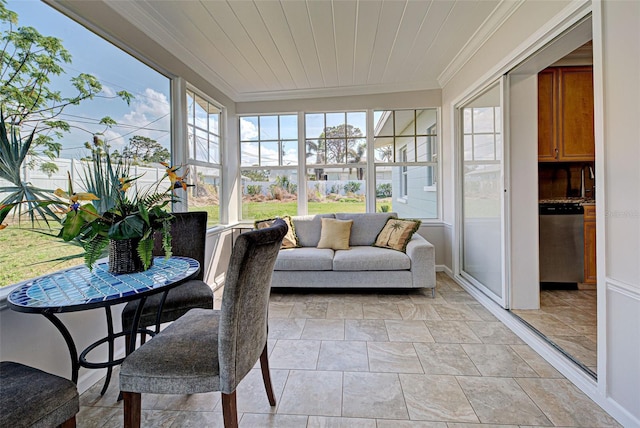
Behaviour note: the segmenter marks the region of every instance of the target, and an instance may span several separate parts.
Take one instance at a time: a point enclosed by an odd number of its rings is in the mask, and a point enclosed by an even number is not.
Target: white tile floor
[[[514,310],[513,312],[539,331],[544,336],[594,373],[597,373],[597,292],[594,286],[580,285],[580,289],[572,290],[543,290],[540,294],[540,310]]]
[[[238,408],[241,427],[279,427],[430,428],[544,426],[585,427],[619,426],[613,419],[567,380],[444,274],[439,274],[436,299],[418,290],[322,292],[273,290],[270,306],[270,363],[277,403],[273,408],[269,406],[259,371],[255,369],[244,379],[238,390]],[[143,394],[143,427],[223,427],[219,393],[180,396]],[[100,382],[82,395],[78,427],[122,427],[122,404],[117,401],[117,373],[105,397],[99,397]]]

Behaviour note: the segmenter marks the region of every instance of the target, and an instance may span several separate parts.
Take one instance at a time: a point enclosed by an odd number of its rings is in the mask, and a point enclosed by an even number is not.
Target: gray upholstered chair
[[[172,222],[171,230],[173,255],[189,257],[199,261],[201,269],[197,277],[170,290],[162,307],[160,323],[164,323],[174,321],[193,308],[212,309],[214,300],[213,292],[210,286],[203,281],[207,222],[207,212],[187,212],[185,213],[174,213],[175,218]],[[164,293],[158,293],[147,298],[140,318],[139,327],[145,327],[156,326],[155,331],[159,331],[159,324],[156,323],[158,310]],[[123,331],[131,330],[136,309],[138,305],[138,301],[131,301],[125,307],[121,315]],[[154,236],[154,245],[153,254],[160,256],[164,254],[160,232]],[[126,346],[130,343],[127,337]]]
[[[267,324],[271,277],[277,255],[288,228],[284,220],[277,220],[271,227],[241,234],[235,242],[226,276],[220,310],[193,309],[173,323],[127,357],[122,365],[120,373],[120,386],[124,400],[124,428],[139,427],[141,419],[141,393],[172,394],[188,394],[221,391],[225,428],[237,427],[236,387],[260,359],[264,384],[270,405],[276,405],[270,378],[267,353]]]
[[[79,395],[75,384],[71,381],[35,368],[14,362],[2,361],[0,365],[0,426],[13,428],[28,427],[41,427],[46,428],[60,426],[64,428],[71,428],[76,426],[75,416],[79,410]]]

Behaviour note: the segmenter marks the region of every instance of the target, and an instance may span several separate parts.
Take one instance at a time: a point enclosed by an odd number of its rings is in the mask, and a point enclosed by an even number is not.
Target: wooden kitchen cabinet
[[[595,205],[584,205],[584,224],[583,228],[584,236],[584,284],[597,284],[596,259],[596,209]]]
[[[538,162],[573,162],[594,161],[595,157],[593,98],[593,74],[591,66],[579,66],[575,67],[551,67],[539,72],[538,77]]]

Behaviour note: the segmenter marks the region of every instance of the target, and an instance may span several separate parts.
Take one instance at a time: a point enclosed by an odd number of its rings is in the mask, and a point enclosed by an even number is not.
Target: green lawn
[[[285,202],[273,201],[275,202],[254,202],[243,205],[243,219],[247,220],[256,219],[266,219],[278,216],[288,215],[293,216],[297,215],[297,201]],[[341,212],[354,213],[365,212],[366,208],[364,202],[308,202],[308,214],[320,214]]]
[[[82,248],[64,242],[60,239],[30,230],[24,225],[20,226],[12,225],[0,232],[0,286],[9,285],[56,270],[83,263],[83,258],[79,257],[65,262],[52,261],[50,259],[83,254]]]
[[[29,228],[29,222],[21,225],[13,224],[0,232],[0,287],[12,284],[50,272],[71,266],[83,263],[83,258],[79,257],[66,262],[52,261],[52,259],[75,255],[80,255],[84,252],[80,247],[64,242],[59,238],[34,231]],[[243,219],[249,221],[287,215],[297,215],[297,202],[266,201],[268,202],[253,202],[244,205]],[[352,213],[365,212],[365,202],[310,202],[307,207],[310,214],[345,212]],[[195,211],[207,211],[209,215],[208,222],[210,226],[219,224],[219,214],[217,205],[190,208]],[[380,204],[391,205],[387,201]]]

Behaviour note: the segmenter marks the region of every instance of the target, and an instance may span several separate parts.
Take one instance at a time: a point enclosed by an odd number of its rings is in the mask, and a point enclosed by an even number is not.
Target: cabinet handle
[[[555,159],[558,159],[559,152],[558,148],[556,148],[554,149],[555,155]]]

